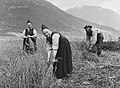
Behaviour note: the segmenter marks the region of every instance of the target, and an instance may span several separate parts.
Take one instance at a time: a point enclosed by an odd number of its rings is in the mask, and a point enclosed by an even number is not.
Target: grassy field
[[[95,54],[89,53],[87,52],[86,48],[86,44],[82,41],[78,39],[75,40],[71,39],[71,42],[70,40],[73,56],[73,65],[74,67],[72,75],[69,79],[64,79],[60,85],[55,84],[55,78],[52,74],[52,71],[51,71],[46,75],[48,68],[46,61],[47,53],[46,55],[45,44],[45,39],[43,38],[38,38],[37,44],[38,46],[38,53],[33,54],[31,55],[27,55],[22,49],[22,39],[17,39],[7,38],[5,39],[1,39],[0,42],[0,88],[120,88],[120,53],[118,52],[103,51],[101,57],[97,57]]]

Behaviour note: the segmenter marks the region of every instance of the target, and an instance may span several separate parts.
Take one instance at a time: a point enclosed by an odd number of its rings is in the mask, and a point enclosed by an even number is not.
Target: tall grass
[[[37,53],[28,55],[22,50],[22,40],[20,39],[15,39],[1,40],[0,43],[1,43],[0,50],[1,48],[0,55],[0,88],[108,88],[109,85],[111,87],[109,88],[114,88],[115,83],[113,82],[117,80],[118,83],[119,79],[120,76],[119,75],[120,71],[117,67],[117,70],[113,68],[111,68],[115,71],[112,71],[110,67],[108,68],[103,68],[103,69],[93,66],[89,62],[99,63],[103,60],[105,60],[107,57],[108,61],[110,57],[108,58],[107,55],[103,55],[103,57],[102,58],[98,58],[97,56],[93,54],[88,52],[86,47],[86,43],[85,42],[78,39],[74,41],[70,41],[71,46],[72,50],[73,62],[73,71],[72,76],[68,79],[64,79],[61,85],[59,85],[55,84],[56,79],[53,75],[51,69],[48,73],[49,64],[48,66],[46,62],[47,54],[45,48],[45,39],[43,38],[39,38],[37,41],[38,51]],[[116,80],[109,79],[109,77],[115,76],[113,75],[117,75],[116,78]],[[89,84],[83,84],[84,81],[87,81],[91,83]],[[99,60],[100,62],[97,61]],[[118,84],[116,85],[119,86]]]
[[[38,39],[38,53],[30,55],[27,55],[22,49],[22,40],[6,40],[8,41],[3,40],[1,41],[1,45],[0,60],[1,64],[0,65],[1,70],[0,73],[1,75],[0,79],[0,83],[1,87],[6,88],[38,88],[42,87],[42,80],[45,74],[46,70],[46,55],[45,44],[43,39]]]

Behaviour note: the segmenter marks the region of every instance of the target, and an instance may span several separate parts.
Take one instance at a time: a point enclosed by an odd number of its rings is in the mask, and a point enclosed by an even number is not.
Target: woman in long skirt
[[[50,59],[49,59],[52,52],[53,58],[53,72],[56,77],[58,80],[58,82],[61,82],[63,78],[68,77],[68,74],[71,74],[72,70],[72,54],[70,44],[67,38],[63,37],[60,33],[50,31],[49,28],[44,25],[42,25],[42,32],[45,36],[46,37],[47,49],[48,56],[47,60],[49,63]]]

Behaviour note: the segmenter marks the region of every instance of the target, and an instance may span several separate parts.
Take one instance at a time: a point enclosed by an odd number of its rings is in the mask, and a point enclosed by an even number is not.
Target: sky
[[[46,0],[52,3],[56,6],[65,11],[65,10],[78,6],[88,5],[93,6],[99,6],[105,8],[110,9],[120,14],[120,0]]]

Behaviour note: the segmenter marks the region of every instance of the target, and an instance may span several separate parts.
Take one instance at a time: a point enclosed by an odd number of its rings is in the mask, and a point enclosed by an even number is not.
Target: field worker
[[[93,30],[93,35],[91,40],[92,42],[91,43],[92,47],[91,45],[91,51],[92,49],[94,53],[94,50],[97,54],[97,56],[100,56],[101,54],[103,43],[104,37],[101,31],[97,29],[93,29],[92,32]]]
[[[67,78],[65,77],[69,78],[68,77],[72,72],[72,54],[70,44],[68,40],[69,39],[67,39],[61,35],[61,34],[57,32],[53,32],[50,30],[49,29],[49,28],[44,25],[42,25],[42,32],[46,38],[47,49],[48,55],[47,61],[49,62],[50,60],[50,55],[53,55],[53,61],[52,59],[53,65],[53,73],[57,79],[57,83],[61,82],[63,78]]]
[[[87,25],[83,28],[86,30],[86,41],[88,46],[88,50],[93,52],[97,53],[98,56],[100,56],[102,49],[103,40],[104,38],[102,32],[100,30],[93,28],[91,27],[93,26]]]
[[[86,32],[86,37],[87,49],[89,50],[91,46],[91,42],[92,34],[92,26],[88,25],[85,25],[84,28]]]
[[[36,38],[37,40],[37,31],[33,28],[32,24],[33,23],[28,20],[26,24],[27,24],[28,28],[26,28],[23,32],[24,38],[23,42],[23,46],[26,46],[26,42],[28,44],[29,43],[29,39],[31,39],[34,45],[34,51],[37,51]]]

